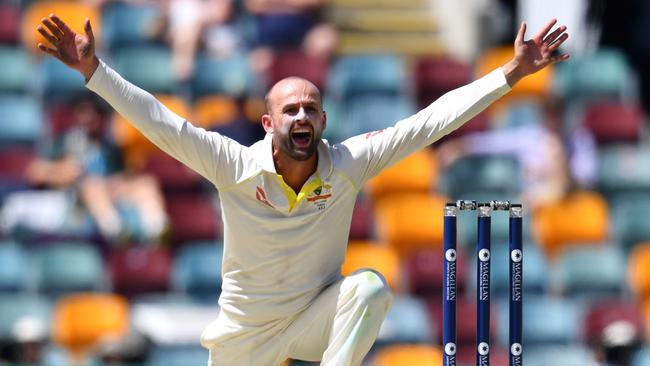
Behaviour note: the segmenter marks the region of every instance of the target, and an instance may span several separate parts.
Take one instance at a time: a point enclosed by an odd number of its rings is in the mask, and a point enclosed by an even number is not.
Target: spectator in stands
[[[96,57],[94,37],[89,19],[85,25],[85,34],[77,34],[53,14],[37,28],[50,44],[39,44],[39,48],[82,74],[87,82],[87,87],[100,95],[163,150],[209,179],[220,192],[224,230],[223,280],[219,316],[203,332],[200,343],[210,350],[210,365],[276,365],[288,358],[321,361],[321,365],[358,366],[371,348],[392,302],[392,294],[384,278],[376,271],[363,269],[343,278],[341,272],[354,204],[360,187],[383,169],[459,127],[504,94],[522,78],[569,57],[551,54],[568,38],[564,25],[552,32],[554,20],[529,41],[525,39],[526,26],[523,22],[516,37],[514,58],[480,79],[445,95],[420,112],[387,129],[354,137],[332,146],[320,138],[327,123],[320,92],[310,81],[293,76],[275,84],[267,94],[267,112],[261,120],[267,134],[264,139],[247,148],[217,133],[198,128],[165,107],[150,94],[132,85]]]
[[[157,240],[166,227],[166,219],[162,195],[155,179],[146,175],[122,172],[121,157],[117,147],[112,144],[106,132],[105,116],[95,98],[82,98],[74,103],[71,125],[64,133],[56,137],[50,152],[46,158],[38,158],[29,165],[26,170],[27,179],[33,186],[70,189],[76,193],[80,201],[92,216],[102,236],[109,240]],[[125,215],[134,211],[138,219],[125,220]],[[140,222],[135,225],[134,220]]]
[[[166,39],[170,46],[172,53],[171,68],[176,79],[180,81],[188,81],[193,75],[196,57],[201,50],[205,50],[209,55],[217,57],[227,56],[241,49],[242,45],[241,35],[237,31],[232,23],[235,17],[235,5],[233,0],[162,0],[158,1],[150,0],[85,0],[100,7],[112,2],[124,2],[133,4],[152,3],[161,8],[162,16],[150,30],[152,39]]]
[[[186,81],[193,75],[197,53],[203,46],[209,55],[218,57],[227,56],[232,54],[242,47],[240,36],[230,23],[234,16],[234,5],[232,0],[164,0],[164,8],[168,24],[168,35],[172,51],[172,69],[177,80]]]
[[[636,353],[641,347],[643,343],[643,336],[642,331],[629,321],[622,319],[621,320],[613,321],[608,324],[601,330],[600,337],[595,340],[590,340],[592,348],[599,362],[602,362],[601,366],[631,366],[633,358]]]
[[[254,67],[261,75],[265,75],[272,61],[274,51],[290,49],[301,49],[308,57],[320,59],[327,59],[333,54],[337,41],[337,33],[334,27],[322,19],[322,12],[327,4],[327,0],[245,0],[245,6],[248,11],[255,16],[256,34],[256,48],[251,55]]]
[[[141,334],[135,331],[131,331],[126,334],[117,338],[110,338],[102,340],[96,348],[95,352],[101,361],[103,366],[127,366],[142,365],[146,364],[147,359],[151,345],[149,340]]]
[[[46,359],[44,349],[48,339],[48,333],[47,324],[40,320],[29,316],[25,316],[16,320],[14,325],[11,330],[10,338],[0,341],[0,364],[5,364],[4,361],[10,364],[33,365],[41,364]]]
[[[582,186],[590,180],[584,176],[593,177],[596,150],[591,140],[583,141],[584,137],[577,133],[573,134],[566,141],[562,133],[560,115],[555,104],[550,101],[531,108],[541,107],[540,120],[513,121],[514,125],[494,129],[489,131],[472,133],[443,143],[438,150],[438,158],[443,169],[449,166],[461,157],[473,154],[505,154],[514,156],[519,162],[522,169],[523,189],[521,199],[524,204],[531,209],[560,199],[577,186]]]

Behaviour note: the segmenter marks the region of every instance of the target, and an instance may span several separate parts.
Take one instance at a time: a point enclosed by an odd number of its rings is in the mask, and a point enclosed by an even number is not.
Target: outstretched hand
[[[43,35],[50,45],[39,43],[38,48],[42,51],[49,54],[58,59],[66,65],[80,72],[88,81],[97,67],[99,62],[95,54],[95,41],[91,25],[89,19],[86,19],[84,26],[85,34],[79,34],[74,31],[54,14],[50,14],[48,18],[41,18],[42,25],[37,26],[37,31]]]
[[[550,31],[556,23],[556,19],[552,19],[539,33],[529,40],[525,40],[526,23],[522,22],[516,37],[514,44],[514,58],[503,67],[510,86],[512,86],[523,77],[534,73],[552,64],[563,61],[569,58],[568,54],[553,55],[554,53],[568,38],[566,31],[566,26],[561,26],[549,34]]]

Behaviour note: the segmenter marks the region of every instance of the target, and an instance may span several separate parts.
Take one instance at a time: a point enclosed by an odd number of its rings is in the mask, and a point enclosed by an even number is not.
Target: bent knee
[[[356,293],[359,300],[370,304],[384,304],[388,305],[392,302],[393,296],[392,291],[386,280],[382,274],[372,269],[363,269],[357,271],[350,275],[350,279],[354,278],[356,286]]]

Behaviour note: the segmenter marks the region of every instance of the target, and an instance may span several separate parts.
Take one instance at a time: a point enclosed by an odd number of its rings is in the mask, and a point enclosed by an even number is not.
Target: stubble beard
[[[282,137],[281,148],[288,156],[294,160],[299,161],[305,161],[312,157],[316,151],[318,144],[320,138],[316,136],[312,136],[312,140],[309,145],[306,149],[301,149],[296,147],[293,142],[290,135],[286,135]]]

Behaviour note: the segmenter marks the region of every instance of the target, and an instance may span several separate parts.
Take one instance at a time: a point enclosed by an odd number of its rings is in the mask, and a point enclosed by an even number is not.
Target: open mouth
[[[295,131],[291,133],[291,136],[293,144],[297,147],[308,147],[311,141],[312,135],[311,131],[306,131],[302,130],[304,131]]]

